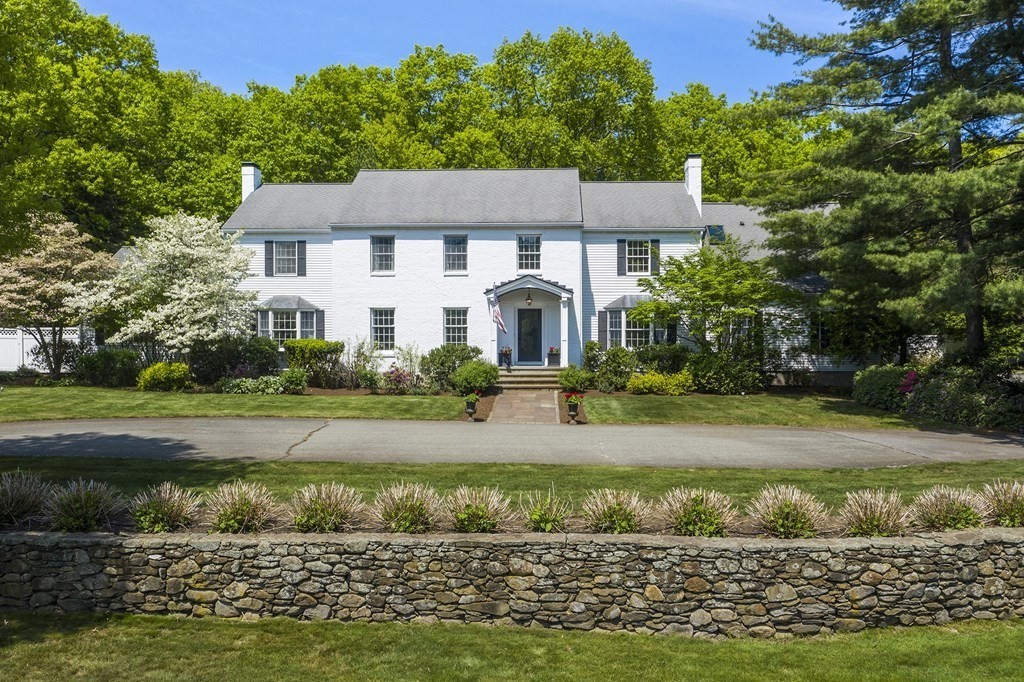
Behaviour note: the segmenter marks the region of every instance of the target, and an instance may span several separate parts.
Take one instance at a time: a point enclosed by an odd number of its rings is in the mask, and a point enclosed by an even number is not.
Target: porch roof
[[[485,290],[485,294],[489,297],[494,294],[500,297],[508,293],[524,289],[535,289],[549,293],[560,298],[571,298],[573,294],[572,289],[559,283],[532,275],[524,275],[507,281]]]

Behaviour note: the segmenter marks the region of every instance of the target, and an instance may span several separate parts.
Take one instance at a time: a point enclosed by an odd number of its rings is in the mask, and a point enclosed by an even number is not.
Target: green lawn
[[[692,395],[678,397],[633,395],[605,395],[591,391],[585,398],[586,419],[595,424],[654,424],[661,423],[778,426],[843,429],[905,429],[936,425],[928,422],[911,420],[899,415],[863,406],[847,398],[793,391],[743,396]]]
[[[786,642],[746,640],[711,642],[682,638],[534,630],[505,627],[379,624],[307,623],[275,619],[252,623],[211,619],[176,619],[152,616],[59,616],[6,612],[0,625],[0,672],[9,680],[119,679],[170,680],[357,680],[636,680],[812,680],[824,682],[843,680],[912,680],[945,681],[1018,679],[1024,662],[1024,624],[1020,621],[958,624],[954,627],[876,630],[850,635],[800,639]]]
[[[390,396],[378,395],[356,396],[288,395],[270,396],[214,394],[148,393],[126,390],[83,387],[62,387],[44,388],[7,386],[0,394],[0,422],[59,419],[147,417],[293,417],[443,420],[459,419],[465,404],[459,397],[443,396]]]
[[[0,394],[0,422],[58,419],[149,417],[285,417],[449,420],[461,418],[464,405],[460,398],[448,396],[249,396],[245,395],[141,393],[136,391],[82,387],[46,388],[8,386]],[[933,425],[859,405],[850,399],[820,394],[786,391],[747,396],[688,395],[682,397],[606,395],[589,392],[585,404],[586,418],[594,424],[641,424],[658,423],[727,424],[847,429],[907,429]]]
[[[221,483],[240,478],[263,483],[284,500],[306,483],[336,480],[371,494],[383,483],[401,480],[429,483],[445,493],[461,485],[498,486],[515,500],[520,492],[545,489],[553,484],[557,492],[579,501],[592,489],[605,487],[634,489],[650,497],[658,496],[674,486],[706,486],[731,495],[743,505],[767,482],[793,484],[813,493],[829,505],[841,505],[847,491],[872,487],[896,488],[908,497],[937,483],[977,487],[996,478],[1024,479],[1024,462],[1011,461],[1001,462],[948,463],[868,469],[677,469],[594,466],[499,464],[379,464],[328,462],[275,462],[187,460],[165,461],[136,459],[53,457],[4,457],[0,457],[0,470],[29,469],[52,481],[81,477],[106,481],[129,493],[166,480],[207,492]]]

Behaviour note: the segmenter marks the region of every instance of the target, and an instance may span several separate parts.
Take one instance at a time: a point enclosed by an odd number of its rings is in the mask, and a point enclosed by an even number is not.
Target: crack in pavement
[[[909,456],[919,458],[928,461],[934,461],[934,458],[897,447],[893,445],[882,443],[864,438],[859,438],[847,433],[843,433],[827,430],[821,430],[821,432],[831,435],[852,440],[863,443],[868,444],[902,453]]]
[[[284,455],[271,461],[282,461],[288,458],[292,455],[292,451],[297,447],[309,441],[311,437],[323,429],[330,425],[332,420],[326,419],[321,425],[310,431],[300,440],[290,446],[287,450]]]

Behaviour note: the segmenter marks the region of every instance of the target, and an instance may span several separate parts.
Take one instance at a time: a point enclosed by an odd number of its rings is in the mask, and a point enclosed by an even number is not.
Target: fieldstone
[[[228,603],[219,600],[214,607],[214,614],[220,617],[231,618],[237,617],[239,615],[239,611],[235,607]]]
[[[211,603],[216,602],[218,598],[218,594],[216,591],[208,590],[199,590],[189,589],[185,594],[187,599],[193,602],[206,603]]]
[[[702,593],[709,591],[711,587],[710,583],[700,577],[695,576],[690,578],[685,581],[683,587],[687,592]]]
[[[199,572],[201,570],[198,564],[192,558],[186,558],[168,567],[166,575],[170,578],[176,578],[187,577]]]
[[[497,616],[504,616],[508,614],[510,610],[508,604],[500,602],[488,601],[484,602],[476,602],[462,605],[462,609],[468,611],[482,613]]]
[[[306,609],[303,613],[304,617],[311,620],[325,620],[331,617],[331,610],[329,606],[322,604],[313,608]]]
[[[850,618],[841,618],[836,620],[832,627],[837,632],[857,632],[865,628],[866,624],[863,620]]]
[[[702,627],[710,624],[713,619],[711,613],[703,609],[699,609],[691,614],[689,620],[690,625],[694,627]]]
[[[646,587],[644,591],[644,595],[648,601],[656,602],[660,602],[665,600],[664,594],[662,592],[656,585],[651,584]]]
[[[777,584],[769,587],[765,590],[766,599],[770,602],[787,602],[795,600],[799,597],[794,588],[787,584]]]

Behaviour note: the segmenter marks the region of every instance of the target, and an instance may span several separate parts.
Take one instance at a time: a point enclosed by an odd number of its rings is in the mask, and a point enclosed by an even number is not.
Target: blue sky
[[[449,51],[472,53],[485,63],[505,36],[514,40],[528,30],[545,36],[560,26],[606,33],[614,31],[628,41],[637,55],[651,61],[659,96],[682,90],[689,81],[706,82],[715,93],[724,92],[731,101],[748,99],[749,93],[792,78],[796,70],[791,60],[756,51],[748,42],[757,22],[772,14],[792,27],[805,32],[832,31],[843,18],[835,4],[822,0],[517,0],[513,2],[434,0],[358,0],[78,0],[89,13],[106,14],[128,31],[147,34],[154,40],[162,69],[198,70],[204,78],[231,92],[244,92],[248,80],[288,89],[297,74],[311,73],[330,63],[393,66],[417,45],[443,44]]]

